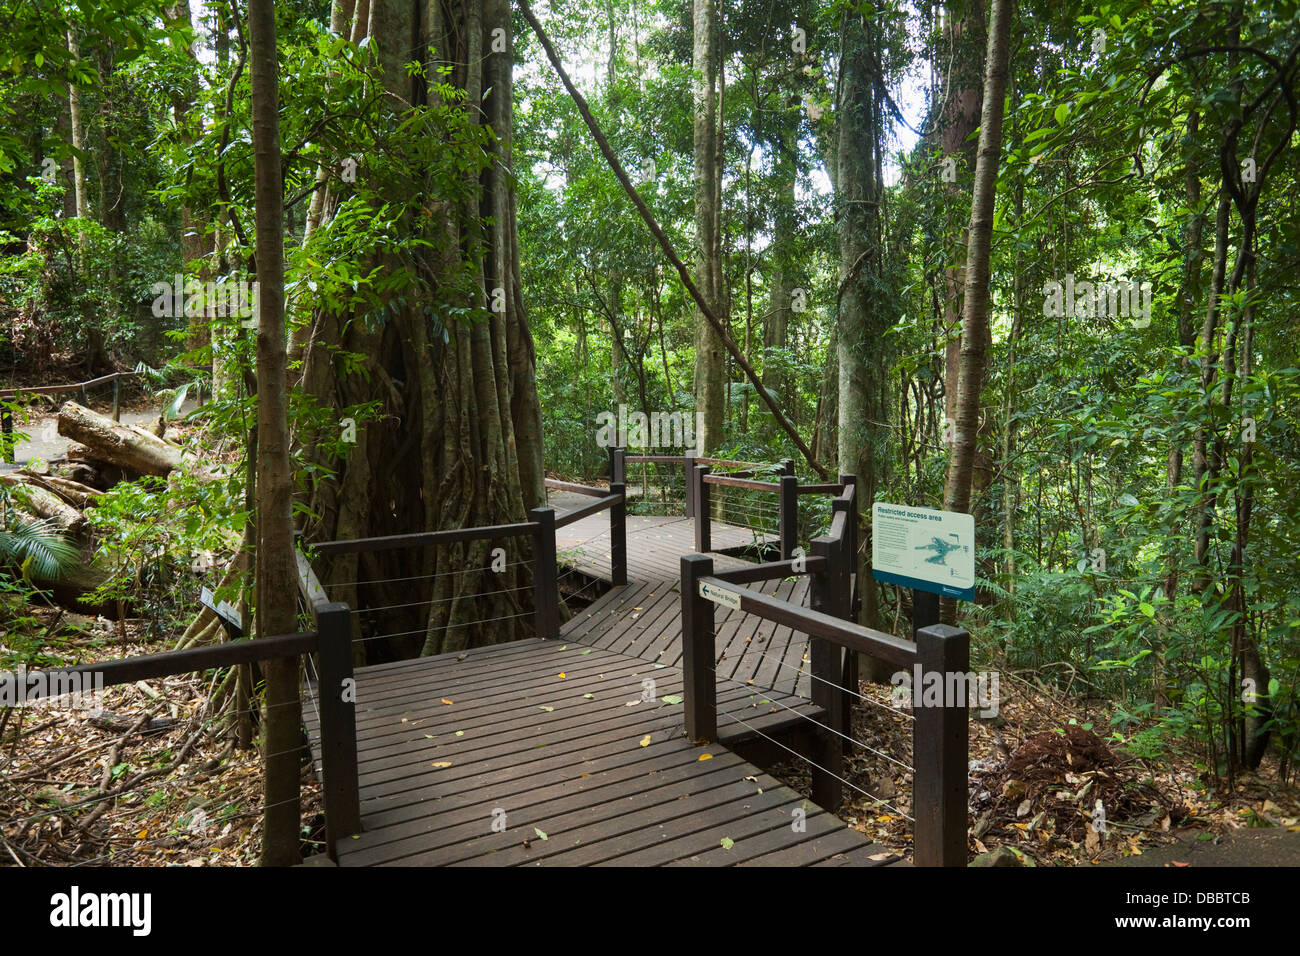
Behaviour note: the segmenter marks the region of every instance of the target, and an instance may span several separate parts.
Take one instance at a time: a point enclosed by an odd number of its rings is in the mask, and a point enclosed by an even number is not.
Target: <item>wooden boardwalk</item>
[[[676,580],[680,575],[680,556],[695,552],[693,519],[676,516],[630,515],[626,516],[626,530],[629,579]],[[603,512],[580,519],[556,532],[557,563],[606,582],[612,580],[608,513]],[[777,544],[778,537],[715,521],[711,525],[711,544],[715,554],[715,569],[722,570],[741,567],[751,563],[733,555],[738,551]],[[565,492],[549,491],[549,503],[559,514],[591,502],[591,498]]]
[[[683,735],[682,676],[679,669],[568,641],[528,641],[365,668],[357,671],[357,726],[363,833],[339,846],[339,865],[880,865],[884,849],[729,750],[723,743],[697,747]],[[719,708],[760,732],[789,718],[780,705],[817,715],[807,700],[727,685],[718,689]],[[307,707],[309,735],[318,750],[315,708]]]
[[[717,608],[718,743],[698,746],[685,737],[679,584],[681,555],[694,552],[694,522],[680,517],[627,516],[628,585],[613,588],[562,626],[559,640],[530,640],[356,669],[358,775],[363,832],[337,847],[338,866],[413,865],[881,865],[899,859],[729,749],[745,741],[778,735],[827,714],[809,701],[807,636],[727,608]],[[559,530],[558,560],[589,579],[611,581],[607,513],[598,513]],[[773,539],[715,522],[713,547],[738,551]],[[788,601],[807,605],[808,578],[749,585]],[[321,747],[317,706],[303,709],[318,770]],[[591,499],[552,493],[552,503],[563,511]],[[714,554],[717,570],[746,566],[744,558]]]
[[[679,581],[659,581],[632,581],[626,588],[610,591],[562,626],[562,636],[596,647],[678,668],[682,666]],[[784,694],[810,697],[807,635],[739,611],[719,606],[716,610],[717,676],[721,687],[730,683],[769,689]],[[741,585],[807,607],[808,577],[791,580]]]

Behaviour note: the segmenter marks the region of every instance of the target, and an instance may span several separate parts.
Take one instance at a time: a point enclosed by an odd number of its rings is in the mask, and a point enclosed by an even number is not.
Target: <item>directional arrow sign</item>
[[[714,603],[726,606],[730,608],[739,610],[741,606],[741,597],[738,592],[719,587],[706,581],[699,581],[698,592],[700,596]]]
[[[872,555],[873,575],[876,579],[909,588],[965,600],[974,600],[975,568],[975,532],[973,515],[875,502],[872,511]]]
[[[242,616],[238,610],[223,599],[219,604],[215,602],[215,597],[209,588],[202,587],[200,598],[202,604],[214,612],[221,620],[225,629],[232,639],[237,639],[243,637]]]

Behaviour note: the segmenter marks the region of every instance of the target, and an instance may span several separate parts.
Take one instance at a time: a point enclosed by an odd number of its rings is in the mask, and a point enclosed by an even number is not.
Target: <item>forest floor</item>
[[[230,866],[256,865],[260,843],[263,796],[262,758],[256,746],[237,750],[227,730],[234,706],[215,716],[208,708],[212,687],[193,675],[105,688],[96,709],[33,705],[13,709],[0,718],[0,865]],[[45,628],[44,644],[23,646],[32,668],[172,650],[174,637],[152,638],[144,621],[128,622],[123,629],[108,621],[51,609],[30,609],[15,623],[29,634]],[[322,850],[323,812],[317,785],[304,762],[302,806],[304,856]],[[0,654],[16,638],[0,625]]]
[[[1300,787],[1279,779],[1277,757],[1271,752],[1258,772],[1237,778],[1232,790],[1209,777],[1200,758],[1173,745],[1160,759],[1138,759],[1108,737],[1110,711],[1096,702],[1080,702],[1004,671],[997,717],[970,720],[971,853],[1000,861],[989,865],[1058,866],[1119,864],[1137,866],[1295,865],[1300,862]],[[850,745],[846,777],[853,786],[837,815],[873,840],[908,858],[911,852],[911,774],[897,764],[912,764],[911,716],[890,700],[891,687],[864,683],[859,686],[864,699],[854,706],[853,739],[872,749]],[[806,764],[789,760],[772,773],[811,797],[811,780]],[[1266,832],[1275,835],[1267,840],[1250,838]]]

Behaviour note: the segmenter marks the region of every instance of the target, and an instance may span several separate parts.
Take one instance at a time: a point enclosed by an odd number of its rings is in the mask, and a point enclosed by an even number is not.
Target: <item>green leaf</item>
[[[534,832],[539,839],[545,841],[549,839],[546,833],[540,829],[535,827]]]
[[[724,850],[731,850],[734,846],[734,841],[729,838],[725,837],[721,839],[720,844]]]
[[[538,708],[546,712],[553,712],[554,708],[550,706],[542,705]]]
[[[1064,126],[1069,114],[1069,103],[1062,103],[1056,107],[1054,114],[1054,118],[1059,125]]]
[[[1146,602],[1139,603],[1139,609],[1147,618],[1154,618],[1155,612],[1154,606]]]
[[[681,704],[683,699],[680,695],[666,695],[661,698],[663,702],[670,704]]]

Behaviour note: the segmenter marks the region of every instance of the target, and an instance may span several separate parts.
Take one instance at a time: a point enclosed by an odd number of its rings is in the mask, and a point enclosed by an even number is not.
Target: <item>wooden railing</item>
[[[80,665],[69,668],[27,673],[29,688],[24,699],[34,700],[45,691],[75,686],[81,675],[92,676],[96,687],[129,684],[139,681],[274,660],[290,660],[315,654],[320,717],[322,786],[326,826],[327,853],[335,860],[339,842],[361,831],[359,799],[353,680],[348,605],[328,602],[307,568],[307,575],[300,574],[300,586],[317,625],[314,631],[231,641],[212,645]],[[38,672],[44,679],[31,681]]]
[[[701,594],[701,587],[728,590],[737,597],[741,611],[809,635],[811,699],[826,712],[826,724],[820,726],[812,769],[814,801],[833,811],[842,799],[843,752],[851,739],[851,704],[857,690],[857,654],[866,654],[910,671],[919,664],[923,673],[946,675],[966,675],[969,667],[969,637],[966,631],[941,624],[920,628],[912,642],[852,622],[855,600],[849,584],[856,565],[855,482],[844,475],[838,486],[817,486],[817,491],[836,492],[830,533],[811,540],[811,555],[798,561],[786,559],[739,570],[714,573],[712,558],[705,554],[686,555],[680,560],[686,733],[693,740],[718,740],[714,603]],[[914,712],[913,763],[914,861],[917,866],[966,866],[968,785],[967,709],[965,701],[946,699],[941,706],[917,706]],[[734,585],[788,577],[802,572],[811,576],[809,608]]]
[[[135,377],[138,373],[134,371],[113,373],[83,382],[58,385],[23,388],[0,389],[0,400],[9,400],[26,395],[52,395],[78,393],[84,405],[88,402],[87,389],[110,383],[113,389],[111,415],[114,421],[120,421],[120,383],[123,378]],[[9,408],[0,408],[0,432],[4,436],[0,441],[0,445],[3,449],[3,461],[11,463],[15,460],[14,445],[11,438],[14,432],[12,414]]]
[[[625,448],[609,448],[611,482],[609,489],[605,489],[546,478],[545,486],[549,489],[569,492],[596,498],[592,503],[567,512],[554,520],[554,527],[550,533],[550,550],[553,557],[555,553],[554,531],[596,513],[608,509],[610,513],[611,569],[611,582],[613,586],[627,585]],[[555,573],[553,560],[551,574]]]

